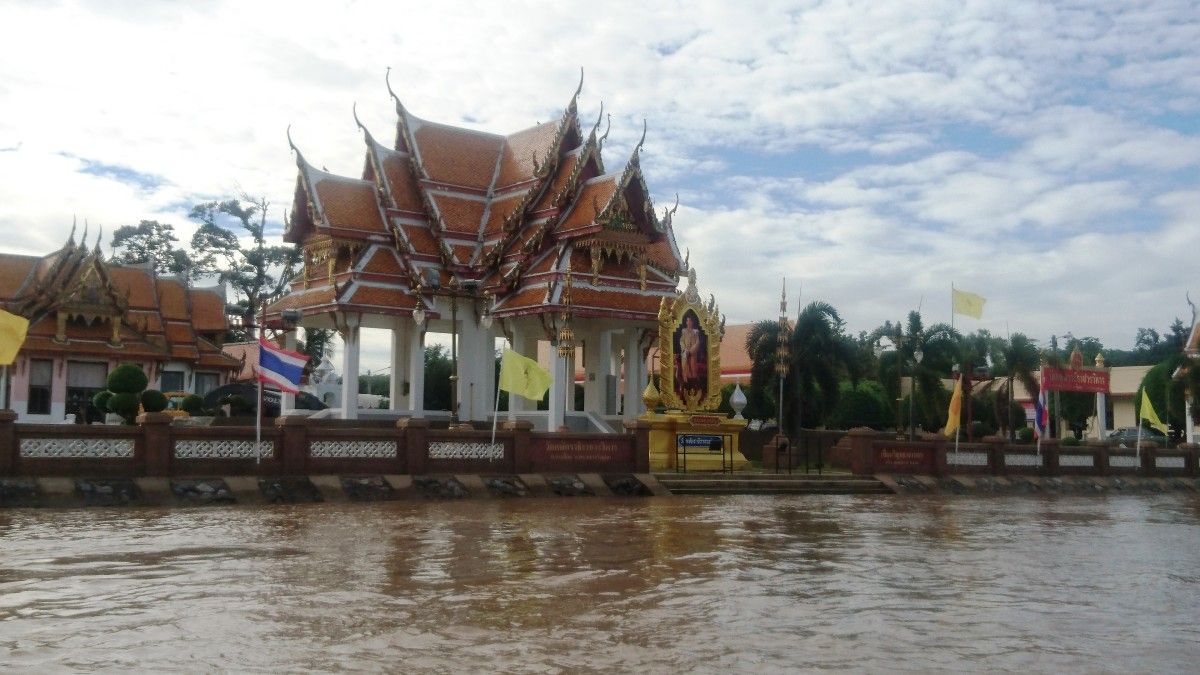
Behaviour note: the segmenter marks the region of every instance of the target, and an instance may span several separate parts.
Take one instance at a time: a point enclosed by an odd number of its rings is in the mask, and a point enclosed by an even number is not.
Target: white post
[[[1107,417],[1106,413],[1107,407],[1107,395],[1101,391],[1096,394],[1097,428],[1098,439],[1103,439],[1107,437]]]
[[[633,327],[625,330],[624,361],[624,376],[623,391],[624,405],[622,418],[626,421],[631,421],[637,418],[641,412],[641,392],[645,384],[642,380],[642,374],[641,357],[639,347],[639,331]]]
[[[552,344],[550,361],[552,378],[549,394],[548,409],[548,430],[552,432],[557,430],[565,424],[565,395],[566,387],[570,386],[571,380],[567,374],[566,359],[558,356],[557,345]]]
[[[405,408],[404,393],[404,384],[408,377],[408,344],[409,335],[406,324],[407,320],[396,317],[391,331],[392,337],[390,357],[391,375],[389,394],[389,410],[398,411]]]
[[[0,409],[10,409],[8,398],[9,365],[4,365],[0,374]]]
[[[408,403],[412,417],[424,417],[424,399],[425,335],[422,327],[413,322],[409,327],[408,351],[409,365],[408,369],[409,393]]]
[[[349,314],[345,316],[346,325],[342,333],[344,350],[343,355],[342,409],[341,414],[342,419],[357,419],[358,415],[359,363],[359,316]]]
[[[281,392],[281,407],[280,416],[286,416],[294,412],[296,408],[296,394],[285,392]],[[296,351],[297,337],[296,330],[288,330],[284,336],[284,348],[290,351]]]
[[[1185,398],[1185,441],[1189,443],[1197,443],[1195,425],[1192,413],[1191,398],[1189,396]]]

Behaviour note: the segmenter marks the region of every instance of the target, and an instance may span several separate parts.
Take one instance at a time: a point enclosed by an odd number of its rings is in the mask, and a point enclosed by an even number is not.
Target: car
[[[1122,427],[1111,432],[1105,440],[1109,444],[1117,447],[1128,448],[1135,448],[1139,438],[1139,427]],[[1156,429],[1145,427],[1140,430],[1142,442],[1155,444],[1162,447],[1167,446],[1168,442],[1166,435]]]

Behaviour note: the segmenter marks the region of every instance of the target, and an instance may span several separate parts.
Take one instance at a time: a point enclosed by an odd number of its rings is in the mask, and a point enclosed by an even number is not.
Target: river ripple
[[[0,511],[0,669],[7,671],[252,671],[769,672],[824,667],[863,671],[1193,671],[1200,653],[1200,500],[1193,496],[1007,498],[747,497],[477,501],[450,503],[333,504],[254,508]]]

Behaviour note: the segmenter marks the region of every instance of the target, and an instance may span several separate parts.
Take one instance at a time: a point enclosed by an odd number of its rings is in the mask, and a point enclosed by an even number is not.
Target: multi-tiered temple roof
[[[94,248],[74,242],[74,228],[66,245],[45,257],[0,254],[0,308],[29,319],[30,325],[21,353],[29,355],[114,358],[119,360],[182,361],[199,368],[234,369],[241,364],[222,353],[219,345],[227,329],[223,288],[191,288],[180,279],[159,276],[147,266],[118,266],[105,261],[99,247],[99,237]]]
[[[608,131],[598,135],[603,112],[585,133],[578,117],[578,88],[559,118],[509,135],[497,135],[427,121],[412,115],[392,92],[398,120],[394,145],[385,147],[360,123],[366,150],[361,178],[343,177],[313,167],[295,147],[298,170],[293,209],[283,238],[304,248],[303,274],[293,281],[290,293],[267,308],[270,321],[285,309],[298,309],[307,315],[336,311],[408,315],[419,306],[432,307],[427,295],[432,286],[457,286],[495,299],[494,316],[503,317],[561,311],[566,277],[572,276],[570,299],[573,315],[654,321],[662,298],[672,296],[685,266],[671,231],[672,208],[656,215],[640,166],[641,141],[621,171],[607,172],[601,154]]]

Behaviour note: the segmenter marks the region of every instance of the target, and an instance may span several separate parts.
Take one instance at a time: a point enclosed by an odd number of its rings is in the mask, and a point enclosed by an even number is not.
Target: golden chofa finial
[[[1094,360],[1095,367],[1102,368],[1106,367],[1106,362],[1102,352],[1098,352]]]
[[[661,394],[655,386],[653,379],[653,375],[649,375],[648,382],[642,393],[642,399],[648,411],[652,411],[661,403]]]

